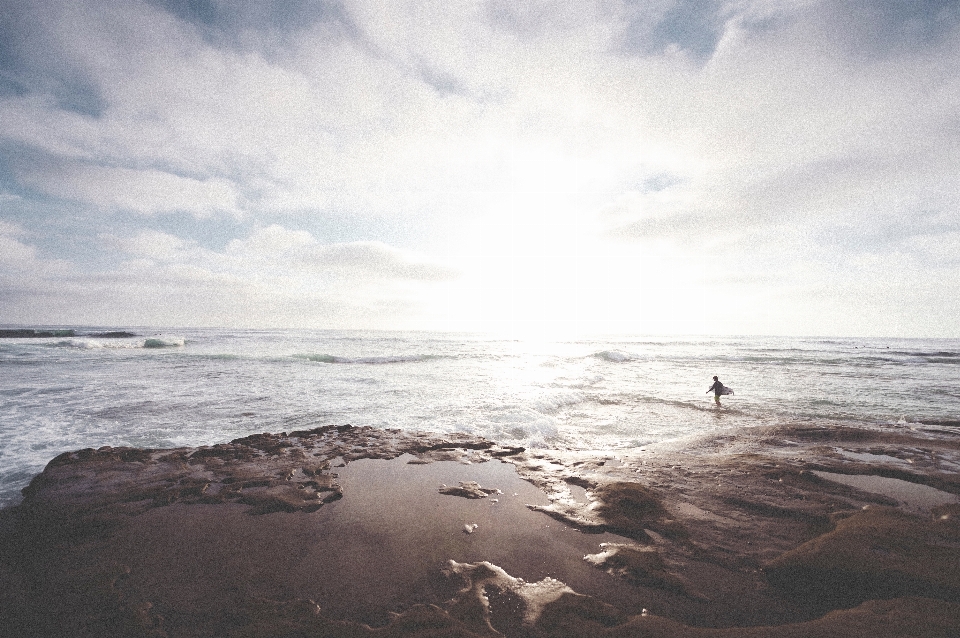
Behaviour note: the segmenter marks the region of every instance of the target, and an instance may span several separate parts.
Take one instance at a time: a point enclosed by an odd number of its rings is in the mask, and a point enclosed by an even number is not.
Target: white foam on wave
[[[382,364],[422,362],[440,358],[442,357],[435,355],[395,355],[360,357],[347,357],[322,353],[320,354],[299,354],[294,356],[298,358],[313,362],[335,364]]]
[[[180,347],[184,346],[186,340],[182,337],[153,337],[145,339],[109,339],[105,340],[87,337],[72,337],[54,341],[38,342],[38,345],[55,348],[65,348],[81,350],[94,350],[105,349],[109,350],[128,349]]]
[[[585,401],[585,394],[582,392],[564,392],[555,394],[552,396],[540,396],[534,401],[533,406],[536,411],[546,415],[554,415],[565,407],[581,404]]]
[[[637,359],[636,355],[619,350],[607,350],[594,353],[593,357],[615,363],[619,363],[636,360]]]
[[[169,337],[155,336],[144,340],[142,347],[147,348],[157,348],[180,347],[185,346],[185,339],[182,337]]]
[[[51,344],[53,347],[83,350],[114,349],[125,349],[142,347],[140,343],[109,341],[107,342],[91,338],[78,337],[67,339],[59,340]]]
[[[78,338],[72,338],[55,341],[52,345],[56,347],[62,347],[78,349],[95,349],[104,347],[102,343],[92,339]]]
[[[540,448],[550,447],[550,442],[555,440],[559,433],[558,424],[554,417],[527,406],[515,404],[482,407],[478,416],[482,418],[474,432],[500,440],[506,440],[529,447]]]

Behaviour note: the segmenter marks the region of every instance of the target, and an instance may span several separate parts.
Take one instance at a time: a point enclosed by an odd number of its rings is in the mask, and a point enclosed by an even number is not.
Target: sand
[[[619,456],[607,452],[522,450],[464,435],[445,437],[330,425],[310,431],[256,435],[217,446],[176,450],[88,449],[59,456],[27,487],[22,505],[0,511],[0,636],[738,636],[958,636],[960,630],[960,432],[949,428],[859,430],[807,427],[727,431]]]

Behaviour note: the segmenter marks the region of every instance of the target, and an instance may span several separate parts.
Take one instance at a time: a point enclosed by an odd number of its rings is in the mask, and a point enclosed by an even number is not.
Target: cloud
[[[235,254],[246,255],[263,258],[274,258],[287,255],[291,253],[307,247],[311,248],[317,245],[316,240],[307,231],[292,231],[277,225],[273,225],[257,231],[247,238],[235,240],[227,247],[227,251]]]
[[[956,161],[941,135],[956,140],[957,79],[944,73],[956,60],[957,22],[951,18],[940,21],[937,39],[903,37],[904,46],[876,57],[839,25],[856,21],[845,7],[835,3],[808,3],[786,8],[762,30],[742,33],[742,17],[729,13],[723,37],[703,69],[677,74],[678,66],[667,67],[663,77],[651,76],[653,100],[639,106],[649,148],[678,148],[686,161],[675,162],[669,153],[664,153],[665,162],[650,162],[680,176],[679,183],[663,193],[645,193],[643,221],[626,218],[619,234],[638,237],[669,234],[682,239],[692,224],[717,218],[739,226],[765,225],[772,231],[786,224],[805,226],[836,223],[839,218],[913,219],[923,210],[955,211],[958,207]],[[912,14],[900,16],[890,11],[884,29],[906,29]],[[869,31],[873,22],[866,20],[856,30]],[[821,20],[820,10],[836,16],[835,20]],[[677,88],[668,88],[671,75]],[[936,18],[917,15],[928,22]],[[824,34],[826,23],[834,29]]]
[[[282,269],[314,273],[328,277],[349,279],[439,281],[456,277],[458,273],[452,268],[420,259],[380,242],[356,242],[332,244],[320,244],[306,231],[292,231],[274,225],[257,231],[245,240],[234,240],[227,246],[226,253],[244,262],[254,262]]]
[[[819,31],[832,41],[840,43],[844,52],[852,55],[876,58],[886,58],[942,45],[954,36],[954,32],[960,20],[960,7],[953,0],[921,0],[907,3],[894,0],[856,0],[850,1],[832,0],[812,6],[806,16],[817,26]]]
[[[86,273],[80,265],[42,259],[33,247],[14,238],[23,231],[5,222],[0,229],[0,296],[13,302],[3,310],[3,322],[50,322],[149,325],[244,325],[294,327],[401,327],[421,318],[432,287],[460,276],[457,270],[378,242],[322,244],[307,232],[290,230],[275,225],[258,230],[245,238],[232,241],[223,251],[211,250],[171,234],[147,229],[130,235],[100,234],[101,247],[122,253],[123,259],[115,269]]]
[[[883,291],[885,278],[872,269],[862,278],[842,270],[874,256],[894,260],[914,287],[932,272],[950,277],[950,259],[938,246],[955,241],[960,184],[955,148],[960,141],[960,12],[953,1],[836,0],[621,0],[509,2],[246,1],[118,0],[55,2],[0,0],[0,190],[0,217],[38,235],[0,234],[18,259],[70,263],[79,283],[85,277],[151,284],[221,286],[251,309],[258,294],[297,317],[296,298],[335,305],[334,291],[367,318],[418,312],[427,293],[469,279],[447,265],[495,255],[535,269],[516,276],[554,289],[562,282],[542,278],[534,255],[575,260],[609,254],[631,255],[627,271],[654,254],[666,265],[710,262],[713,280],[726,282],[732,317],[755,315],[757,299],[804,299],[809,290]],[[77,248],[98,239],[115,261],[106,264]],[[690,289],[703,283],[693,269],[678,280]]]
[[[162,214],[172,212],[187,212],[202,218],[216,213],[239,214],[237,203],[238,197],[234,184],[224,179],[213,178],[200,180],[155,170],[143,170],[76,164],[66,166],[60,165],[53,170],[43,165],[21,173],[22,183],[46,194],[91,205],[104,212],[119,211],[131,211],[144,215]]]
[[[191,243],[178,237],[162,232],[151,230],[144,230],[134,236],[128,237],[119,237],[105,233],[101,238],[106,245],[134,256],[165,261],[180,258]]]
[[[291,35],[311,28],[318,24],[349,25],[344,23],[344,16],[341,3],[335,0],[285,0],[281,2],[264,3],[253,0],[241,0],[226,2],[219,0],[147,0],[150,4],[170,13],[179,19],[196,27],[208,41],[217,46],[229,46],[242,49],[259,44],[263,46],[265,42],[274,46],[286,45]]]
[[[331,268],[349,276],[366,275],[379,277],[425,281],[438,281],[456,278],[458,274],[456,269],[426,262],[418,262],[408,259],[403,253],[380,242],[355,242],[348,244],[341,244],[327,247],[312,254],[307,261],[314,268]]]
[[[36,252],[34,248],[19,241],[16,237],[24,234],[22,230],[14,224],[0,220],[0,260],[7,268],[24,269],[33,264],[36,258]]]

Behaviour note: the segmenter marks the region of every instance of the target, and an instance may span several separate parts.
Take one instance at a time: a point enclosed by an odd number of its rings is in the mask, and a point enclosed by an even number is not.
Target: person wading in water
[[[715,402],[717,406],[721,406],[720,399],[721,395],[724,394],[724,386],[719,380],[717,376],[713,377],[714,382],[712,386],[708,388],[707,393],[713,391],[715,395]]]

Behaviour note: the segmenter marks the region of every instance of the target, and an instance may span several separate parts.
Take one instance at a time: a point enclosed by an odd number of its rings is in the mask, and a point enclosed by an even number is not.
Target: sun
[[[704,258],[689,253],[681,246],[662,241],[625,240],[611,236],[600,211],[623,194],[613,178],[623,167],[568,153],[546,145],[514,147],[509,156],[509,168],[500,189],[475,194],[475,214],[466,219],[450,256],[463,276],[443,287],[431,310],[438,324],[446,328],[494,333],[520,339],[555,339],[610,334],[679,334],[704,333],[712,314],[726,303],[707,284],[709,270]]]

